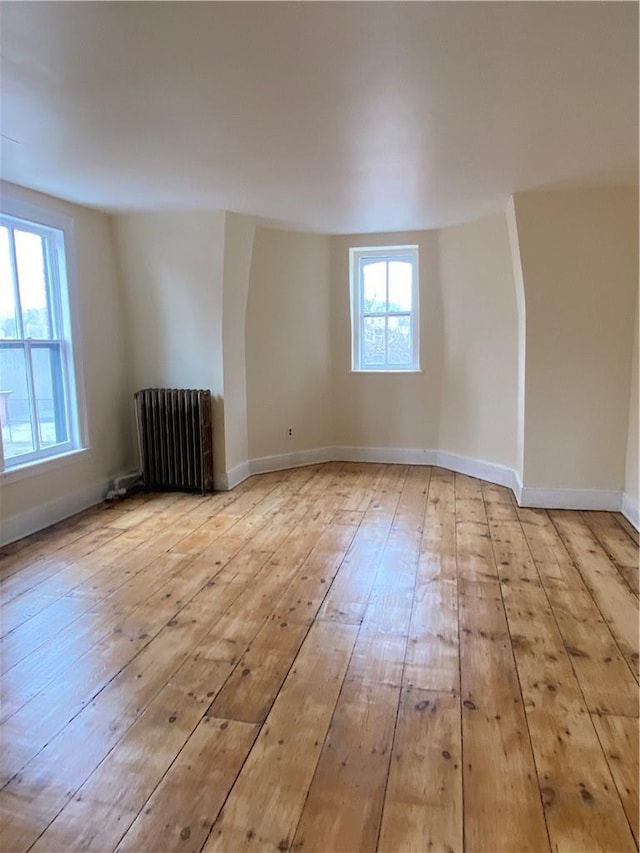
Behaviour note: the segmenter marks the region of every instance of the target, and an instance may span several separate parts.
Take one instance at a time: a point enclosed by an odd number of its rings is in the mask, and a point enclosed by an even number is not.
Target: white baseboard
[[[230,480],[228,472],[218,473],[219,474],[214,473],[214,487],[213,485],[215,491],[226,491],[232,488],[229,484]]]
[[[552,489],[522,486],[519,504],[524,507],[554,509],[620,511],[622,502],[622,494],[620,490],[578,489]]]
[[[617,490],[577,489],[551,489],[523,486],[517,472],[505,466],[447,452],[425,449],[346,447],[324,447],[252,459],[214,477],[216,490],[230,490],[252,475],[333,461],[420,465],[434,465],[511,488],[520,506],[564,509],[621,511],[635,528],[639,527],[639,504],[627,493]],[[38,531],[102,501],[111,486],[111,481],[104,481],[71,494],[60,497],[20,514],[3,519],[0,523],[0,544],[7,544]]]
[[[473,458],[462,456],[444,451],[438,451],[435,464],[440,467],[510,488],[516,493],[517,474],[514,470],[503,465]]]
[[[428,449],[393,448],[337,446],[332,448],[333,454],[331,461],[356,462],[367,462],[389,464],[422,465],[436,465],[436,452]]]
[[[516,476],[513,470],[505,466],[441,451],[415,448],[391,448],[335,446],[264,457],[248,460],[248,474],[244,473],[243,480],[250,474],[263,473],[314,464],[332,461],[414,465],[434,465],[513,488]],[[229,474],[234,474],[241,466],[237,466]]]
[[[217,490],[228,490],[232,489],[248,478],[251,474],[249,461],[246,461],[234,467],[225,473],[214,477],[214,488]]]
[[[0,524],[0,543],[4,545],[36,532],[92,506],[102,501],[111,485],[111,481],[106,480],[99,483],[85,488],[77,492],[54,499],[25,512],[7,518],[3,518]]]
[[[640,530],[640,511],[638,502],[633,498],[627,492],[623,492],[622,497],[622,501],[621,512],[634,527],[636,530]]]
[[[523,486],[520,474],[518,471],[514,470],[513,473],[513,483],[512,490],[515,496],[517,502],[519,506],[523,506],[522,502],[522,498]]]
[[[327,462],[335,460],[334,452],[335,448],[329,447],[323,447],[277,455],[255,458],[248,461],[249,474],[265,473]]]
[[[549,489],[524,486],[517,471],[506,466],[448,452],[426,449],[334,446],[250,459],[247,466],[238,466],[229,473],[234,485],[251,474],[263,473],[331,461],[360,462],[417,465],[434,465],[512,489],[520,506],[564,509],[620,511],[621,507],[626,506],[623,512],[636,527],[638,522],[638,507],[627,495],[625,504],[620,490],[576,489]]]

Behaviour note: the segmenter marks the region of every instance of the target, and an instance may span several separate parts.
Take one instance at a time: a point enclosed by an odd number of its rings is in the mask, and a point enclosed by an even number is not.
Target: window
[[[419,371],[419,361],[418,246],[401,246],[400,247],[354,248],[350,249],[350,266],[352,321],[352,369],[356,371]]]
[[[0,462],[4,470],[72,451],[81,446],[73,355],[65,253],[65,235],[64,230],[2,213],[0,219]]]

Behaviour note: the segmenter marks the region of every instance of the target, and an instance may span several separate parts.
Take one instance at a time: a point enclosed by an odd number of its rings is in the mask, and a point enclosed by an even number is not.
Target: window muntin
[[[7,470],[31,462],[68,452],[80,446],[66,274],[64,235],[61,230],[3,214],[0,218],[0,432],[3,468]]]
[[[354,248],[350,249],[350,265],[352,320],[352,369],[356,371],[419,371],[418,246],[400,247]]]

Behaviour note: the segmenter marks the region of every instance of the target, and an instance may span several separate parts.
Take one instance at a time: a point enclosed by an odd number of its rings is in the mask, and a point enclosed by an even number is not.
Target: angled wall
[[[526,302],[526,350],[523,499],[536,500],[535,490],[544,490],[538,495],[544,504],[562,498],[562,491],[609,493],[614,503],[624,486],[626,439],[628,428],[632,338],[638,275],[638,192],[627,187],[529,192],[514,197]]]
[[[517,463],[518,369],[518,310],[506,217],[502,214],[438,231],[439,265],[443,307],[443,356],[438,450],[516,469]]]
[[[328,237],[257,227],[254,240],[246,317],[247,421],[249,458],[255,460],[321,448],[333,442],[333,406],[330,371],[329,262],[329,242]],[[287,428],[294,430],[291,439],[287,437]]]
[[[129,350],[128,392],[132,412],[134,391],[146,387],[185,387],[210,389],[214,397],[214,462],[216,478],[220,478],[225,472],[224,412],[222,402],[224,385],[223,364],[223,274],[225,213],[218,211],[203,213],[148,213],[117,216],[113,218],[123,296]]]

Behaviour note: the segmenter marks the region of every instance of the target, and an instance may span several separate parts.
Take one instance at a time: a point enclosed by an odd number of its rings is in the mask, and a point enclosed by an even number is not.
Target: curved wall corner
[[[505,214],[509,239],[509,243],[517,310],[518,354],[517,369],[518,373],[517,382],[516,469],[517,489],[519,499],[524,475],[525,410],[526,335],[526,302],[516,215],[514,199],[511,195],[506,207]]]
[[[255,225],[252,218],[227,212],[225,218],[223,273],[222,316],[222,337],[225,474],[228,487],[239,481],[248,460],[246,353],[245,327],[253,246],[255,234]]]

